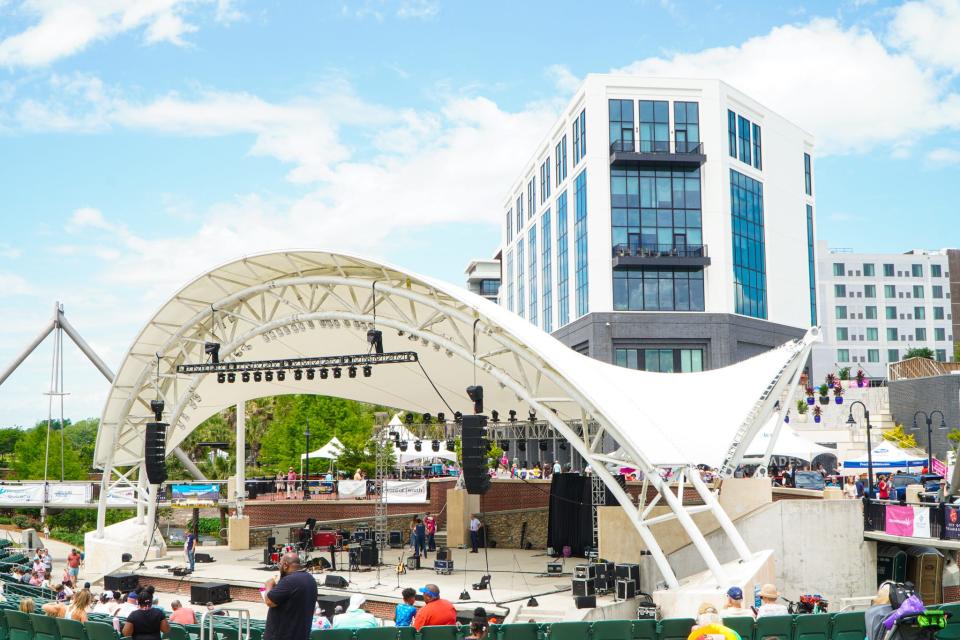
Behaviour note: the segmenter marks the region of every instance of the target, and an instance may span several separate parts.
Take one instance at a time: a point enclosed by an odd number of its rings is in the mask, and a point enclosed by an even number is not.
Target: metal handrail
[[[613,246],[612,251],[614,257],[624,257],[628,256],[641,257],[707,257],[707,246],[702,244],[641,244],[618,244]]]
[[[222,608],[218,610],[228,614],[232,612],[237,614],[238,630],[240,636],[240,640],[250,640],[251,634],[251,618],[250,613],[247,609],[233,608]],[[209,611],[205,611],[201,616],[200,629],[200,636],[199,640],[216,640],[217,636],[214,624],[214,618],[231,618],[234,616],[228,615],[211,615]],[[209,620],[209,635],[205,635],[208,618]],[[246,632],[244,636],[243,632],[243,622],[246,621]]]
[[[623,152],[633,152],[659,154],[691,154],[704,155],[703,143],[698,141],[678,141],[626,140],[615,140],[610,145],[610,153]]]

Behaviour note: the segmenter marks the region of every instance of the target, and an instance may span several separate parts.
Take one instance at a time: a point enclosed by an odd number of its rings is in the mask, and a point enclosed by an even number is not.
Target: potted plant
[[[806,398],[806,404],[810,406],[814,405],[816,402],[815,397],[815,392],[814,387],[808,386],[805,388]]]
[[[790,417],[789,410],[784,417],[784,422],[785,424],[789,424],[790,420]]]
[[[829,403],[829,395],[828,385],[825,383],[820,386],[819,391],[819,401],[821,405],[825,405]]]
[[[862,369],[858,369],[856,377],[857,386],[861,388],[866,385],[866,377],[864,372]]]
[[[808,403],[801,400],[797,400],[796,406],[799,415],[805,415],[808,411],[808,407],[809,409]],[[813,400],[812,395],[807,400]],[[811,391],[812,394],[812,388]]]
[[[835,403],[839,405],[843,403],[843,396],[842,398],[843,391],[841,385],[836,385],[833,390],[834,395]]]
[[[835,385],[836,381],[836,377],[834,373],[829,373],[826,377],[826,383],[829,389],[833,389]]]
[[[822,410],[820,406],[815,406],[813,410],[814,419],[815,423],[820,423],[821,421]]]

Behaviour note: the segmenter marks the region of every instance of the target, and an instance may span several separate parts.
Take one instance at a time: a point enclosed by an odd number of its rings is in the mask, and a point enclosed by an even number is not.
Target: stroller
[[[937,633],[946,627],[949,614],[939,609],[925,607],[915,592],[914,585],[910,583],[890,583],[890,599],[893,612],[882,621],[881,628],[886,630],[882,640],[935,640]]]

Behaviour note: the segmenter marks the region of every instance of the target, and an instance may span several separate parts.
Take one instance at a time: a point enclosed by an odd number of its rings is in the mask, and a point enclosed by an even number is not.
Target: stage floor
[[[428,583],[437,584],[443,597],[454,603],[459,610],[472,612],[476,606],[485,606],[489,612],[509,610],[508,620],[546,622],[554,620],[575,620],[583,618],[590,609],[575,609],[571,589],[573,566],[586,561],[580,558],[565,559],[563,575],[546,575],[547,562],[551,560],[544,552],[503,549],[491,549],[473,554],[466,549],[451,549],[455,568],[451,575],[437,575],[433,569],[434,553],[423,561],[423,568],[398,575],[395,569],[401,557],[406,557],[408,550],[387,549],[378,575],[377,568],[363,567],[363,571],[325,570],[315,574],[320,586],[320,592],[330,594],[359,592],[365,594],[371,611],[379,617],[391,619],[393,606],[400,601],[400,591],[406,587],[418,588]],[[148,560],[143,568],[134,569],[135,563],[120,571],[132,571],[143,577],[143,582],[154,584],[158,592],[175,595],[185,602],[191,584],[217,582],[230,584],[233,599],[248,601],[242,604],[256,617],[262,616],[259,589],[265,580],[278,575],[277,570],[263,570],[261,548],[234,552],[225,547],[198,547],[199,553],[208,553],[216,560],[211,563],[197,563],[194,574],[183,577],[174,576],[167,568],[184,565],[184,557],[180,550],[163,558]],[[349,579],[347,588],[339,589],[324,586],[325,576],[333,574]],[[473,591],[472,584],[479,582],[484,574],[491,575],[491,589]],[[614,604],[613,595],[597,597],[597,608]],[[540,605],[534,609],[526,606],[530,596],[535,596]],[[461,600],[459,596],[465,588],[470,594],[470,600]],[[318,554],[328,559],[329,553]],[[338,556],[337,567],[342,566]]]

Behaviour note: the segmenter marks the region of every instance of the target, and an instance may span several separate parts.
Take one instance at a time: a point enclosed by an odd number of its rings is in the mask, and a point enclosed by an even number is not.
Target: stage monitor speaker
[[[572,591],[574,596],[594,596],[596,593],[595,579],[591,578],[580,579],[574,578],[572,582]]]
[[[487,424],[487,416],[479,415],[463,415],[462,420],[462,457],[462,472],[467,493],[473,495],[484,495],[490,488],[490,478],[487,468],[487,454],[489,447],[489,441],[484,437]]]
[[[596,608],[596,596],[592,595],[590,596],[575,596],[575,604],[577,609],[590,608]]]
[[[631,599],[635,597],[637,592],[635,582],[630,579],[618,579],[616,583],[616,598],[619,600]]]
[[[231,601],[229,584],[223,583],[200,583],[191,585],[191,603],[197,605],[202,605],[207,603],[220,604]]]
[[[321,569],[330,569],[332,565],[330,561],[323,557],[319,557],[318,560],[318,564]]]
[[[347,579],[343,577],[338,575],[328,574],[325,578],[324,586],[328,587],[339,588],[345,588],[349,585]]]
[[[104,576],[103,581],[103,586],[106,591],[118,591],[124,593],[128,593],[135,590],[139,584],[139,578],[136,574],[130,573],[117,573]]]
[[[337,606],[341,606],[343,611],[347,610],[349,603],[349,596],[337,594],[321,594],[317,596],[317,605],[325,617],[332,620]]]
[[[388,546],[393,549],[402,548],[403,546],[402,532],[395,530],[393,531],[389,531],[388,536]]]
[[[167,423],[157,422],[147,422],[146,427],[144,453],[144,461],[148,480],[150,484],[161,484],[167,480],[167,472],[165,463],[166,455],[166,433]]]
[[[448,547],[438,547],[436,554],[436,560],[452,560],[452,556]]]
[[[215,562],[213,558],[210,554],[206,553],[197,552],[195,555],[195,562],[202,563],[210,563]]]
[[[128,553],[123,553],[121,557],[122,562],[124,563],[131,562],[132,560],[132,554]]]

